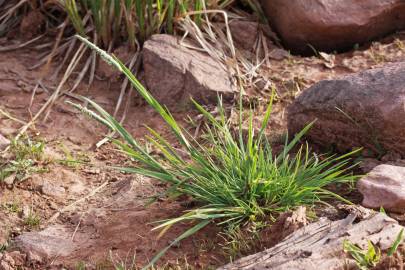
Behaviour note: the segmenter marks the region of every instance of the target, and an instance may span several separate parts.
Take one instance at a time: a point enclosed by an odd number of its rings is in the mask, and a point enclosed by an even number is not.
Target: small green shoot
[[[380,249],[373,244],[369,239],[368,243],[368,247],[366,251],[362,249],[355,244],[351,243],[348,239],[343,242],[343,248],[344,252],[349,253],[356,262],[357,266],[362,270],[366,270],[377,265],[380,261],[381,257],[381,253]],[[393,256],[402,242],[404,237],[403,234],[405,229],[401,229],[392,245],[389,249],[387,253],[389,257]]]
[[[86,154],[80,152],[78,153],[74,153],[68,149],[69,148],[62,143],[61,144],[60,142],[59,147],[62,151],[66,157],[62,160],[58,160],[57,162],[63,165],[74,169],[78,169],[80,165],[85,164],[89,162],[89,157],[85,155]]]
[[[36,213],[31,210],[28,215],[24,220],[24,225],[25,225],[30,229],[38,229],[41,223],[41,219]]]
[[[379,210],[380,213],[387,215],[387,214],[384,208],[381,206]]]
[[[22,212],[21,204],[20,203],[16,201],[12,201],[12,202],[5,203],[4,202],[3,207],[7,212],[11,213],[15,213],[17,214]]]
[[[5,243],[0,244],[0,255],[1,253],[6,251],[8,247],[9,246],[7,242]]]
[[[399,246],[402,242],[403,241],[403,237],[404,229],[401,229],[401,230],[397,236],[396,239],[393,244],[389,249],[387,254],[388,256],[392,256],[397,250]]]
[[[352,243],[348,240],[344,240],[343,244],[343,248],[344,252],[349,253],[351,256],[355,261],[360,270],[366,270],[372,267],[375,267],[379,262],[381,258],[381,252],[379,248],[375,246],[374,245],[371,241],[368,241],[368,246],[367,250],[364,250],[359,247],[355,244]]]
[[[86,270],[86,266],[85,262],[81,261],[77,263],[76,262],[75,270]]]
[[[35,141],[31,140],[28,136],[16,140],[12,140],[8,154],[7,158],[0,158],[0,181],[4,181],[8,177],[12,177],[17,180],[20,181],[24,180],[25,178],[33,173],[41,173],[47,171],[46,167],[42,166],[43,156],[45,144],[43,141]]]

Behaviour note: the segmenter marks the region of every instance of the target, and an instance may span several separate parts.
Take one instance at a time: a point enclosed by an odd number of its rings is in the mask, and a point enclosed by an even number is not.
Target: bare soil
[[[27,254],[33,264],[30,269],[59,269],[63,266],[68,269],[74,269],[82,263],[90,268],[111,269],[113,260],[131,262],[134,255],[138,266],[142,266],[172,240],[187,228],[188,224],[177,226],[159,238],[157,230],[152,232],[153,222],[176,216],[187,209],[182,201],[159,200],[145,208],[148,198],[161,192],[165,187],[147,178],[122,173],[108,168],[108,165],[127,165],[131,162],[115,150],[114,146],[108,143],[96,150],[95,144],[107,135],[107,129],[64,103],[65,99],[78,101],[65,96],[57,101],[46,121],[38,122],[29,132],[31,136],[44,139],[46,143],[45,155],[49,159],[48,172],[32,175],[27,179],[11,187],[0,183],[0,244],[18,239],[28,248],[22,252]],[[270,65],[262,70],[266,77],[277,83],[280,97],[276,117],[271,127],[281,134],[285,131],[285,120],[284,109],[293,99],[296,94],[318,81],[382,65],[386,63],[405,60],[405,50],[401,46],[405,40],[405,34],[397,34],[379,43],[372,44],[369,48],[335,56],[306,57],[290,56],[281,60],[270,60]],[[0,109],[27,123],[46,101],[60,78],[47,78],[39,69],[29,70],[37,61],[39,52],[27,49],[0,54]],[[230,260],[223,248],[224,242],[218,233],[219,229],[213,226],[182,242],[177,248],[172,248],[162,260],[175,266],[188,264],[196,268],[205,269],[222,265]],[[124,125],[135,137],[141,139],[148,132],[143,125],[147,125],[163,133],[168,133],[163,122],[156,113],[134,98],[131,102]],[[120,86],[119,79],[112,82],[96,80],[91,87],[83,84],[77,92],[91,98],[111,112],[116,104]],[[0,114],[0,134],[11,138],[17,134],[22,124]],[[40,226],[32,229],[24,223],[24,211],[13,212],[6,206],[15,204],[21,209],[32,209],[40,218]],[[83,160],[87,163],[69,166],[59,161],[66,159],[66,149],[78,160]],[[32,92],[40,77],[49,90],[40,88],[35,95],[31,105]],[[180,120],[185,118],[185,113],[179,113],[175,115]],[[263,96],[251,88],[250,95]],[[268,246],[274,245],[276,241],[269,241]],[[282,228],[273,234],[282,234]]]

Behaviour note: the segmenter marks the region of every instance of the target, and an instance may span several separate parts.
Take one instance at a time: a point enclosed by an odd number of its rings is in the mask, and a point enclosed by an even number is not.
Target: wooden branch
[[[301,269],[305,269],[328,270],[354,266],[355,262],[344,253],[343,248],[343,241],[347,239],[363,248],[367,247],[367,241],[370,240],[375,244],[379,246],[381,250],[385,250],[389,248],[395,240],[402,227],[393,219],[382,213],[377,213],[370,216],[358,223],[355,223],[356,218],[356,214],[350,214],[345,220],[333,221],[323,219],[302,228],[289,236],[280,243],[274,247],[259,253],[246,257],[222,267],[218,270],[259,270],[270,269],[274,270]]]

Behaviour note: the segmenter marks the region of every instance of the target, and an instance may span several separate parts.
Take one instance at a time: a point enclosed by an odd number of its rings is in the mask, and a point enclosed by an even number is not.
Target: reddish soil
[[[64,97],[56,102],[47,120],[38,122],[29,132],[32,136],[46,139],[45,155],[50,159],[49,172],[41,174],[34,174],[26,180],[11,187],[0,185],[0,244],[18,238],[25,243],[26,252],[33,263],[32,268],[42,269],[49,268],[59,269],[63,266],[72,269],[83,263],[90,269],[111,269],[112,261],[126,261],[130,263],[135,255],[137,266],[143,265],[172,240],[187,228],[187,224],[176,226],[159,239],[157,231],[151,231],[156,221],[176,216],[186,209],[180,201],[161,200],[147,207],[144,206],[150,196],[158,194],[165,187],[153,181],[140,176],[125,174],[109,169],[105,165],[131,164],[125,157],[115,151],[111,144],[106,144],[97,150],[94,145],[103,138],[108,130],[63,102],[68,98]],[[405,52],[398,49],[399,43],[390,37],[385,45],[375,43],[370,49],[322,59],[314,57],[303,58],[291,56],[283,60],[271,60],[269,67],[261,69],[266,77],[277,82],[281,97],[273,126],[279,134],[284,132],[284,108],[298,92],[320,80],[365,69],[386,63],[405,60]],[[25,122],[42,107],[51,94],[42,89],[36,94],[31,107],[29,106],[33,90],[41,74],[40,70],[29,70],[37,61],[38,52],[26,49],[0,54],[0,109]],[[178,247],[171,249],[161,261],[184,266],[184,261],[197,268],[206,269],[224,264],[229,260],[222,247],[223,241],[218,235],[218,229],[213,226],[181,243]],[[143,125],[147,125],[163,133],[167,133],[163,121],[148,107],[136,105],[140,102],[134,98],[131,102],[124,126],[137,138],[142,138],[146,131]],[[119,92],[120,83],[95,80],[88,92],[85,84],[77,92],[91,98],[109,111],[113,111]],[[21,209],[30,208],[41,218],[40,228],[31,229],[24,225],[22,214],[9,211],[5,205],[17,203]],[[22,125],[0,114],[0,134],[11,138],[17,134]],[[65,148],[77,158],[89,159],[90,163],[73,166],[64,165],[57,161],[66,158]],[[42,82],[52,90],[60,80],[45,77]],[[398,34],[395,38],[405,40],[404,35]],[[185,115],[180,113],[175,116],[182,120]]]
[[[159,239],[157,231],[152,232],[154,222],[178,215],[186,209],[179,202],[159,201],[148,207],[143,207],[150,197],[157,194],[164,189],[150,180],[139,176],[123,174],[113,170],[106,169],[106,165],[121,165],[129,161],[108,144],[104,145],[99,149],[95,149],[95,144],[107,135],[107,130],[93,120],[88,118],[65,103],[63,98],[55,104],[47,121],[38,123],[29,133],[46,140],[46,158],[52,160],[47,173],[34,175],[10,189],[3,184],[0,188],[0,205],[18,203],[21,208],[28,207],[34,209],[41,219],[41,229],[45,229],[45,234],[73,240],[75,250],[67,252],[68,247],[52,246],[52,239],[42,239],[48,246],[46,252],[40,253],[43,257],[40,263],[73,267],[82,261],[94,266],[109,260],[111,250],[115,258],[128,259],[135,255],[137,264],[143,265],[187,227],[187,225],[175,227]],[[30,120],[29,104],[34,87],[41,74],[37,71],[30,71],[26,69],[36,61],[29,51],[20,51],[0,55],[2,70],[0,77],[0,108],[15,117],[26,121]],[[184,242],[179,247],[171,249],[165,257],[164,261],[175,263],[186,259],[192,265],[219,265],[225,262],[219,252],[212,252],[220,238],[214,238],[218,229],[210,228]],[[141,138],[146,132],[145,124],[163,133],[167,133],[162,120],[149,107],[131,105],[124,126],[136,137]],[[97,81],[87,93],[85,85],[79,91],[111,111],[115,106],[119,85],[112,85],[109,90],[109,83]],[[11,213],[1,206],[0,239],[2,243],[30,229],[25,227],[19,214]],[[0,120],[0,133],[9,137],[15,136],[22,125],[1,115]],[[66,166],[55,161],[65,159],[65,148],[76,157],[82,156],[91,161],[90,165]],[[30,110],[34,115],[50,96],[46,91],[37,94]],[[61,213],[55,220],[51,218],[60,210],[89,194],[103,184],[106,184],[96,194]],[[59,81],[45,80],[43,84],[52,86]],[[43,185],[50,186],[49,191],[44,194]],[[28,237],[36,237],[37,233],[30,233]],[[181,120],[184,115],[177,115]]]

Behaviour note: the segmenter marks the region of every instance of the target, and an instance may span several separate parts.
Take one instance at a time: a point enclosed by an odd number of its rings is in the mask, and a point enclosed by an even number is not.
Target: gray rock
[[[180,45],[177,37],[162,34],[160,35],[153,35],[149,40],[145,42],[143,52],[143,62],[147,87],[156,99],[160,102],[171,107],[174,105],[179,106],[189,103],[191,97],[201,103],[208,103],[212,102],[216,103],[218,93],[226,99],[232,98],[236,88],[231,79],[230,74],[215,60],[209,56],[200,52],[186,48]]]
[[[74,244],[71,238],[71,234],[69,234],[63,226],[55,225],[38,232],[31,232],[25,233],[21,235],[16,238],[13,244],[16,248],[27,254],[28,254],[28,260],[40,261],[45,260],[53,259],[57,256],[67,256],[73,252],[74,248]]]
[[[65,188],[53,183],[45,182],[44,183],[41,187],[41,193],[43,194],[51,197],[62,198],[65,196],[66,196]]]
[[[16,175],[14,174],[10,174],[12,175],[7,176],[3,181],[7,186],[12,187],[16,178]]]
[[[270,22],[272,29],[278,33],[285,46],[293,51],[298,53],[313,54],[314,52],[313,47],[317,50],[331,52],[335,50],[344,50],[353,48],[354,44],[367,42],[374,39],[405,28],[405,2],[401,0],[290,0],[261,0],[263,8]]]
[[[358,190],[363,194],[363,206],[378,209],[381,207],[388,211],[401,213],[405,213],[405,167],[396,166],[383,164],[376,167],[369,173],[358,181],[357,186]]]
[[[341,151],[347,151],[357,147],[363,147],[376,154],[381,155],[389,151],[398,153],[404,157],[405,151],[405,63],[401,62],[378,69],[374,69],[332,80],[323,80],[302,92],[288,109],[288,129],[290,134],[294,134],[302,129],[306,125],[315,120],[317,120],[307,135],[312,142],[329,147],[333,147]]]

